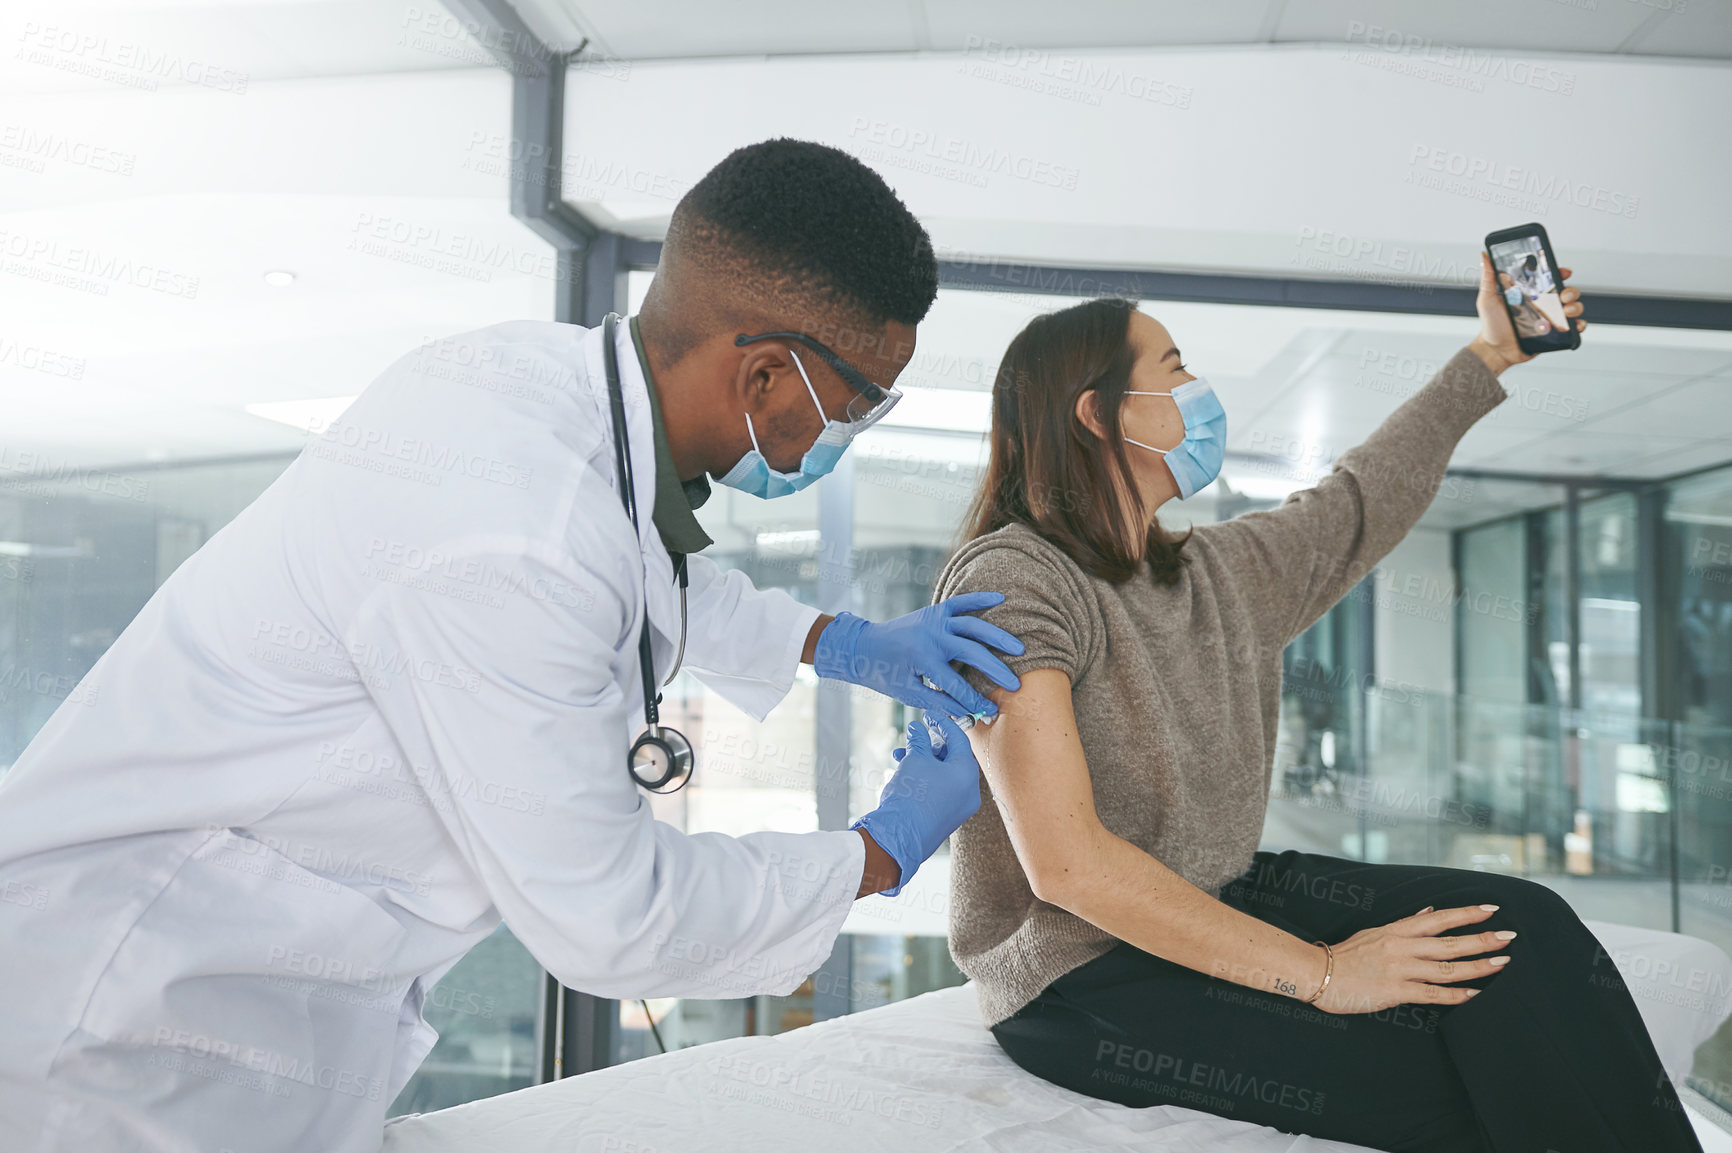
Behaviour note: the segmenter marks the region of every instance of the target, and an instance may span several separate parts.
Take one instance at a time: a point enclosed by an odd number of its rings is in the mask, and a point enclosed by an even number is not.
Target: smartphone
[[[1484,243],[1521,351],[1530,355],[1559,350],[1580,348],[1580,336],[1572,319],[1565,316],[1561,293],[1563,286],[1558,265],[1544,227],[1536,222],[1488,233]]]

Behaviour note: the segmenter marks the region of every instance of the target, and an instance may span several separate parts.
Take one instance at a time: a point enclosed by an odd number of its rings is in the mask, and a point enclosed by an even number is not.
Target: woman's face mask
[[[1148,392],[1128,389],[1125,395],[1171,396],[1178,407],[1186,431],[1180,444],[1171,449],[1161,449],[1125,436],[1126,441],[1162,454],[1177,485],[1181,499],[1187,498],[1208,485],[1218,476],[1223,463],[1226,434],[1226,414],[1206,379],[1198,377],[1169,392]]]

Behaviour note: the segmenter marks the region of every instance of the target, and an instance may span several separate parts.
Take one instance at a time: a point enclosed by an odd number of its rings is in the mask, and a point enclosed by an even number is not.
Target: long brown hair
[[[1035,318],[1010,342],[994,380],[989,465],[964,521],[963,543],[1014,522],[1023,523],[1058,546],[1087,572],[1118,585],[1136,575],[1142,566],[1130,545],[1144,522],[1144,506],[1128,462],[1118,413],[1136,355],[1129,342],[1129,323],[1137,302],[1108,296]],[[1166,585],[1177,583],[1190,530],[1176,538],[1154,523],[1146,532],[1143,555],[1156,582]],[[1075,416],[1077,396],[1095,388],[1106,437],[1102,442]],[[1121,485],[1130,491],[1138,522],[1128,524],[1122,503],[1113,495]]]

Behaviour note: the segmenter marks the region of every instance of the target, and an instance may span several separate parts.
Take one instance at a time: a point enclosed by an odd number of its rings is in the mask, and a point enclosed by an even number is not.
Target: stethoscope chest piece
[[[630,772],[635,782],[649,791],[663,794],[675,792],[688,782],[694,765],[694,754],[688,739],[676,730],[657,724],[651,726],[637,739],[630,752]]]

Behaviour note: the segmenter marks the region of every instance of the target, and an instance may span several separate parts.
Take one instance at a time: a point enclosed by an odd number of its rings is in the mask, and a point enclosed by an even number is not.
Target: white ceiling
[[[193,88],[227,98],[241,98],[260,84],[285,80],[494,66],[494,58],[435,0],[67,0],[10,0],[0,8],[0,39],[9,49],[0,59],[0,95],[131,89],[141,94]]]
[[[1394,35],[1422,59],[1466,48],[1732,59],[1732,5],[1722,0],[1602,0],[1230,0],[1204,5],[1191,0],[1074,0],[1065,4],[995,0],[919,0],[877,5],[845,0],[654,0],[510,0],[527,23],[551,43],[568,48],[589,37],[589,53],[635,60],[747,55],[891,53],[1291,43],[1384,44]],[[190,86],[236,95],[253,85],[278,80],[490,66],[494,57],[436,0],[11,0],[0,11],[0,39],[15,49],[0,59],[0,94],[87,91],[128,84],[146,92]]]
[[[1732,7],[1720,2],[1601,0],[1220,0],[1073,0],[1067,3],[1008,3],[1003,0],[908,0],[904,3],[863,4],[849,0],[743,0],[721,5],[709,0],[511,0],[526,21],[548,41],[574,44],[587,35],[600,52],[631,59],[876,52],[959,51],[993,42],[1030,48],[1059,48],[1341,42],[1350,35],[1363,37],[1372,26],[1444,48],[1454,46],[1533,52],[1612,53],[1732,59]]]

